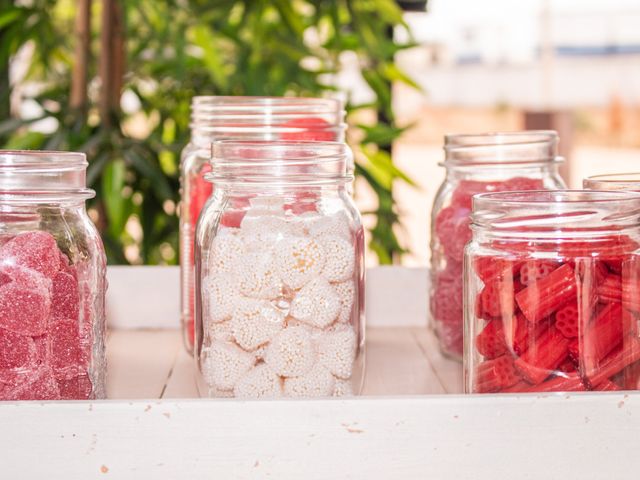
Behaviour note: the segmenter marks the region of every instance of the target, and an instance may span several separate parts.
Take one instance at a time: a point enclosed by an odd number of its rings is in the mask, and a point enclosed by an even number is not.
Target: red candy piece
[[[497,320],[491,320],[485,327],[476,337],[476,350],[487,359],[493,359],[499,357],[505,353],[507,349],[505,342],[503,326],[501,320],[495,319]]]
[[[603,303],[621,302],[622,298],[622,281],[620,276],[615,274],[608,274],[596,287],[596,291],[598,296],[598,300]]]
[[[205,164],[200,171],[191,181],[190,210],[190,217],[192,225],[196,225],[201,211],[211,194],[213,189],[213,184],[205,179],[204,176],[212,170],[210,164]]]
[[[7,265],[16,265],[32,269],[49,278],[53,278],[55,274],[60,268],[60,256],[56,241],[52,235],[43,231],[36,231],[19,234],[0,248],[0,264]]]
[[[81,341],[78,322],[73,320],[61,320],[55,322],[51,327],[50,333],[52,365],[55,370],[62,369],[72,370],[77,367],[86,367],[90,352],[86,351],[81,344]]]
[[[459,262],[462,261],[464,247],[471,238],[471,232],[469,226],[470,221],[469,217],[470,211],[469,209],[450,206],[441,210],[436,217],[435,224],[435,230],[436,234],[443,246],[445,254],[449,257]]]
[[[46,332],[48,318],[50,310],[51,300],[49,290],[52,282],[36,271],[14,266],[2,266],[0,270],[0,276],[4,282],[0,288],[0,327],[24,335],[37,336]]]
[[[478,365],[476,370],[475,391],[481,393],[496,392],[509,387],[517,383],[521,378],[515,368],[512,359],[507,356],[501,356],[501,357],[483,362]]]
[[[556,311],[555,316],[555,327],[567,338],[573,338],[579,336],[580,320],[579,322],[580,314],[577,305],[574,303],[565,306]]]
[[[564,337],[557,329],[551,327],[542,334],[536,342],[535,347],[531,346],[522,356],[515,360],[515,366],[530,383],[535,384],[540,383],[553,373],[554,370],[562,364],[567,357],[568,353],[569,340]]]
[[[480,293],[481,302],[481,306],[483,314],[483,318],[493,318],[497,317],[508,318],[512,316],[515,310],[514,291],[514,286],[508,282],[503,280],[498,280],[486,284]]]
[[[523,391],[526,392],[550,392],[573,391],[583,391],[587,390],[580,376],[575,374],[571,374],[564,376],[557,376],[553,378],[536,385],[526,387]]]
[[[583,338],[579,341],[581,355],[585,370],[590,373],[596,371],[599,367],[601,361],[621,343],[623,339],[622,308],[620,304],[616,303],[606,305],[604,309],[598,314],[584,334]]]
[[[620,350],[606,358],[599,367],[599,369],[591,373],[587,373],[588,382],[592,385],[598,385],[617,374],[630,365],[640,360],[640,340],[633,338],[627,341]]]
[[[0,397],[4,400],[11,400],[15,401],[26,400],[56,400],[60,398],[60,395],[57,383],[50,368],[46,367],[42,367],[38,369],[21,376],[21,381],[14,385],[3,384],[0,388]]]
[[[575,298],[577,288],[576,283],[576,277],[574,271],[570,265],[565,264],[555,270],[545,277],[533,283],[515,295],[518,305],[528,321],[535,323],[550,315],[564,304]]]
[[[0,370],[5,370],[28,367],[35,362],[37,352],[35,343],[31,337],[19,335],[4,329],[0,329]]]
[[[336,134],[330,130],[331,124],[321,118],[311,117],[306,118],[294,119],[281,124],[281,127],[285,128],[296,129],[296,131],[288,132],[283,132],[279,137],[285,141],[336,141]]]
[[[618,391],[623,389],[615,383],[609,380],[605,380],[594,388],[593,390],[598,391]]]
[[[53,279],[52,288],[52,293],[51,314],[53,319],[60,320],[64,319],[75,320],[79,320],[79,306],[80,302],[78,288],[78,282],[75,276],[60,270]]]
[[[92,388],[91,382],[87,374],[85,373],[69,379],[65,379],[57,380],[57,384],[60,392],[60,398],[64,400],[85,399],[91,398]]]
[[[550,274],[558,265],[555,263],[547,261],[531,260],[525,262],[520,268],[520,282],[525,285],[528,285]]]

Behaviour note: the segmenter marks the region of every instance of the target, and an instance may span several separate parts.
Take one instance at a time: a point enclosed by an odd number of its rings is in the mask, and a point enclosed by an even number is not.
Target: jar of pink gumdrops
[[[549,190],[566,188],[558,172],[558,165],[562,160],[557,153],[558,135],[553,131],[523,131],[500,133],[446,135],[444,144],[446,176],[436,195],[432,210],[431,233],[431,281],[430,296],[431,326],[435,329],[442,353],[457,360],[462,360],[463,342],[463,256],[465,245],[471,240],[470,217],[473,195],[488,192],[534,190]]]
[[[85,201],[96,193],[86,188],[85,175],[87,164],[84,153],[33,151],[0,151],[0,400],[45,400],[105,398],[105,319],[106,261],[101,240],[85,209]]]

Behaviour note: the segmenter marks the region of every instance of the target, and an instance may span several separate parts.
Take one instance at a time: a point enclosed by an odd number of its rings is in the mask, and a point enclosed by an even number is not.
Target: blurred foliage
[[[345,51],[357,56],[362,76],[373,92],[374,101],[365,105],[348,104],[352,144],[356,152],[358,174],[367,181],[379,199],[377,209],[366,214],[375,215],[371,246],[382,263],[389,263],[403,251],[392,229],[398,222],[392,187],[396,180],[411,182],[393,163],[389,145],[404,132],[396,124],[391,105],[391,84],[397,81],[416,86],[394,63],[394,54],[413,45],[398,43],[391,39],[393,28],[406,28],[399,8],[393,0],[270,0],[236,1],[214,0],[118,0],[124,22],[125,50],[121,90],[106,115],[101,108],[101,86],[106,84],[97,65],[106,40],[101,35],[105,0],[92,2],[86,101],[82,108],[70,108],[69,99],[78,39],[76,17],[78,0],[35,0],[5,3],[0,10],[0,87],[8,77],[8,60],[17,53],[26,69],[12,86],[14,97],[39,113],[27,119],[18,108],[11,116],[1,113],[8,108],[8,88],[0,93],[0,141],[5,148],[51,149],[85,151],[89,156],[88,183],[99,195],[90,203],[91,213],[102,234],[110,263],[177,263],[178,223],[176,215],[178,198],[179,153],[188,140],[189,105],[192,95],[282,95],[319,96],[331,91]],[[33,124],[44,119],[57,125],[48,134]]]

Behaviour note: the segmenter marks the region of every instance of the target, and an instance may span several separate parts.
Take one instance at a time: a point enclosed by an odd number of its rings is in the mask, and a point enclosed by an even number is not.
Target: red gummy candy
[[[27,367],[35,362],[37,352],[35,343],[31,337],[20,335],[0,328],[0,370],[4,370]]]
[[[5,244],[0,250],[0,264],[7,265],[16,265],[34,270],[51,279],[60,268],[60,255],[55,238],[49,233],[42,231],[21,233]]]
[[[59,390],[61,399],[66,400],[79,400],[91,398],[92,389],[92,385],[88,375],[86,373],[67,379],[56,380]]]
[[[60,320],[64,319],[75,320],[79,320],[79,304],[80,302],[78,288],[78,282],[76,278],[70,274],[60,270],[53,279],[52,288],[51,314],[53,319]]]
[[[21,376],[21,382],[15,385],[10,385],[4,384],[0,394],[0,398],[7,400],[12,400],[16,401],[25,400],[56,400],[60,398],[58,386],[51,369],[45,366]]]
[[[461,263],[465,246],[471,238],[471,231],[469,227],[470,219],[469,220],[470,209],[449,206],[441,210],[437,215],[435,228],[436,234],[443,246],[446,256],[455,260]]]
[[[0,267],[0,276],[3,280],[10,279],[8,283],[4,283],[0,288],[0,327],[23,335],[34,336],[43,335],[46,331],[48,318],[50,311],[51,300],[49,290],[51,282],[35,270],[29,270],[25,268],[10,266]]]
[[[280,136],[281,140],[288,141],[336,141],[336,134],[330,130],[331,125],[322,118],[309,117],[290,120],[282,124],[281,127],[286,128],[297,129],[296,131],[288,132],[283,132]]]
[[[486,361],[479,364],[476,369],[475,392],[482,393],[496,392],[512,386],[521,380],[511,358],[507,356],[502,356],[495,359]]]
[[[90,352],[86,351],[81,342],[78,322],[73,320],[68,320],[64,320],[56,321],[51,327],[50,335],[51,341],[51,348],[52,366],[56,369],[73,369],[77,367],[85,367],[88,362]]]

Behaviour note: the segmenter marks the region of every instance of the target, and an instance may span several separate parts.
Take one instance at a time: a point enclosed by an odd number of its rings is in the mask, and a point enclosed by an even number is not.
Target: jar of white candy
[[[216,187],[200,218],[196,233],[196,354],[199,390],[203,396],[253,398],[341,396],[358,393],[362,384],[364,369],[364,270],[363,229],[360,216],[349,193],[353,177],[348,166],[350,155],[347,145],[335,142],[255,142],[223,141],[213,145],[212,171],[208,178]]]

